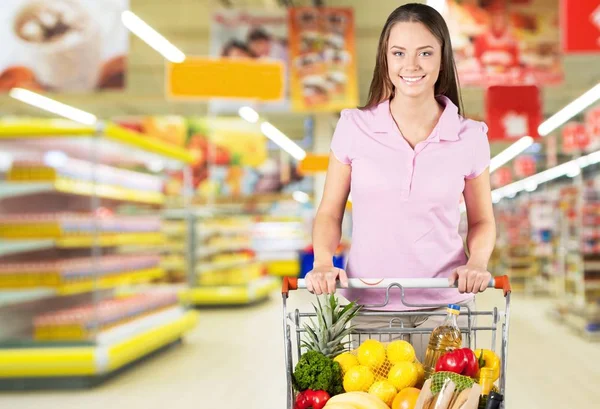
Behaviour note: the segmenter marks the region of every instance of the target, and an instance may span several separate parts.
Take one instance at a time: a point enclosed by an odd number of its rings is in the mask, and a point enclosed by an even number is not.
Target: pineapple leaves
[[[303,324],[306,334],[305,339],[302,344],[308,351],[317,351],[330,358],[334,357],[345,350],[346,346],[351,342],[344,342],[344,339],[349,336],[355,327],[349,325],[350,321],[356,316],[360,309],[359,305],[353,302],[343,307],[339,303],[336,297],[333,294],[322,300],[317,296],[317,304],[313,306],[317,323],[312,318]]]

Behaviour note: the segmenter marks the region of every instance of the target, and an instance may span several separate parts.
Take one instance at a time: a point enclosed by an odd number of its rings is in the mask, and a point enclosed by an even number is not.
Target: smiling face
[[[387,52],[387,62],[389,78],[396,89],[396,95],[415,98],[426,95],[433,95],[435,86],[439,76],[442,58],[442,47],[434,35],[422,23],[414,22],[398,22],[392,28],[388,39]]]

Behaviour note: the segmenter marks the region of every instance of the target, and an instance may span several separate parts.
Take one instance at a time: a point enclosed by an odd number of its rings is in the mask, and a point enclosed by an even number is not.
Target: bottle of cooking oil
[[[433,375],[438,359],[447,352],[460,348],[462,345],[462,336],[457,323],[457,317],[460,313],[460,305],[449,304],[447,310],[447,316],[445,320],[441,325],[434,329],[430,338],[423,365],[426,379]]]

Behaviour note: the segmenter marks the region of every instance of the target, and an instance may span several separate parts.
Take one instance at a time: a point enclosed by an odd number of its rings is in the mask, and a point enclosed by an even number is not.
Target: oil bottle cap
[[[460,314],[460,306],[458,305],[453,304],[449,304],[447,309],[448,313],[456,315]]]

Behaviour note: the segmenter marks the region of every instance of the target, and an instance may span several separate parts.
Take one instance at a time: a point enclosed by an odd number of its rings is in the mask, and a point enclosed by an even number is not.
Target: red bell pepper
[[[330,398],[330,395],[325,391],[314,391],[309,389],[303,392],[299,393],[296,399],[296,403],[293,409],[323,409]]]
[[[461,348],[447,353],[440,357],[436,365],[436,372],[445,371],[451,372],[470,377],[475,377],[479,370],[478,360],[473,351],[468,348]]]

